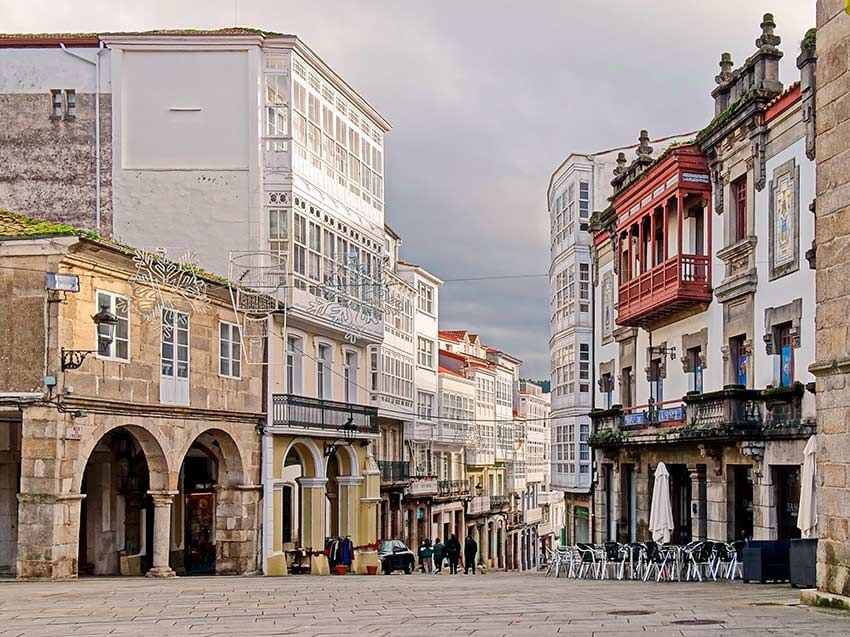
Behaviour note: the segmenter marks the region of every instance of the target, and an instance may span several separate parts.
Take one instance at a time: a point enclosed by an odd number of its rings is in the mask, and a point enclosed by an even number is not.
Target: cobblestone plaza
[[[134,635],[191,635],[195,636],[270,635],[333,635],[418,636],[469,635],[489,637],[500,635],[679,635],[847,635],[850,625],[848,614],[799,606],[799,592],[785,585],[764,586],[735,583],[653,583],[549,579],[540,574],[519,573],[478,576],[434,576],[420,575],[264,578],[180,578],[169,580],[92,578],[66,582],[0,584],[0,632],[1,636]]]

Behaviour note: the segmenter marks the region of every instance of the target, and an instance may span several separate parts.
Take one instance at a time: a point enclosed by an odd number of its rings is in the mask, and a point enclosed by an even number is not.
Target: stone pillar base
[[[828,608],[850,611],[850,597],[822,591],[815,589],[805,589],[801,591],[801,603],[817,607]]]
[[[381,564],[376,552],[372,551],[367,552],[356,552],[354,557],[352,566],[355,573],[361,575],[367,575],[367,566],[374,566],[380,571]]]
[[[169,567],[153,567],[146,573],[146,577],[155,578],[171,578],[176,577],[176,573]]]
[[[327,556],[323,555],[313,556],[311,558],[311,575],[328,575],[330,574]]]

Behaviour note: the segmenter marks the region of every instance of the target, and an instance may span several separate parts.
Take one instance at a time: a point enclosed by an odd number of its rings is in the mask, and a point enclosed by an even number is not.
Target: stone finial
[[[649,138],[648,131],[644,129],[645,130],[641,130],[639,138],[639,145],[636,150],[636,154],[637,154],[639,158],[648,157],[652,154],[653,148],[649,144]]]
[[[732,78],[732,70],[734,66],[731,53],[727,52],[723,52],[719,64],[721,71],[715,78],[715,82],[719,85],[725,84],[727,82]]]
[[[626,169],[627,160],[624,152],[619,152],[616,159],[616,167],[613,172],[616,177],[624,173]]]
[[[763,20],[760,25],[762,32],[761,36],[755,42],[757,48],[772,48],[778,46],[782,39],[777,35],[775,33],[776,24],[772,13],[764,13]]]

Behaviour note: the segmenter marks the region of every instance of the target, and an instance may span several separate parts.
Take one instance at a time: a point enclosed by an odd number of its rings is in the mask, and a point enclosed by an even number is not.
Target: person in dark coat
[[[461,550],[460,544],[455,534],[452,534],[445,544],[445,552],[449,562],[450,570],[450,574],[457,574],[457,568]]]
[[[442,566],[445,552],[443,543],[441,543],[440,539],[436,538],[432,548],[433,548],[434,570],[434,574],[440,574]]]
[[[477,543],[473,537],[472,532],[470,531],[464,543],[464,573],[468,574],[471,567],[473,575],[475,573],[476,568],[475,563],[478,548]]]

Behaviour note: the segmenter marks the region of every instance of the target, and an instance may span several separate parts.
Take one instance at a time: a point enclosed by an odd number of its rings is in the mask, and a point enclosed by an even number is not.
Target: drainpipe
[[[64,44],[60,42],[60,49],[67,54],[91,65],[95,66],[96,80],[95,103],[95,170],[96,174],[95,185],[96,204],[95,217],[95,231],[100,234],[101,228],[101,163],[100,118],[100,89],[101,83],[100,62],[101,56],[104,51],[104,43],[100,40],[98,50],[94,61],[68,49]]]

